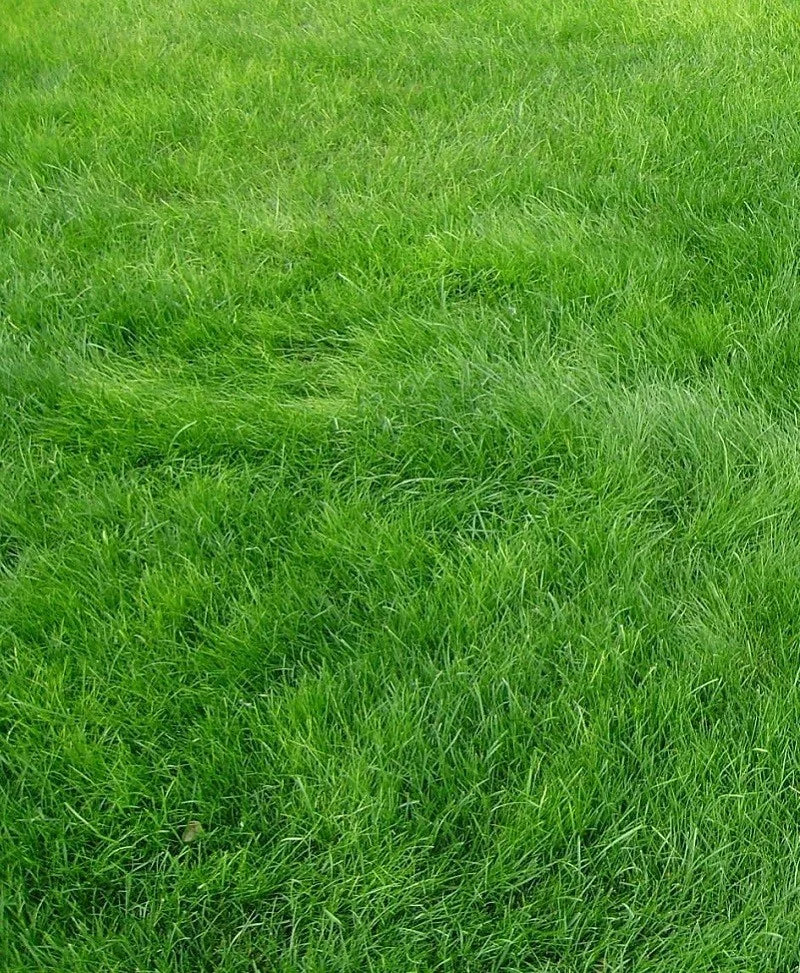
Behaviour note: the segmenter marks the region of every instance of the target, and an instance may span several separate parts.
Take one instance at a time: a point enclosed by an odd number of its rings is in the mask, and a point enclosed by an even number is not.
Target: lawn
[[[5,0],[0,26],[0,969],[68,973],[265,973],[269,971],[558,971],[562,973],[791,973],[800,963],[800,6],[782,0],[21,0]]]

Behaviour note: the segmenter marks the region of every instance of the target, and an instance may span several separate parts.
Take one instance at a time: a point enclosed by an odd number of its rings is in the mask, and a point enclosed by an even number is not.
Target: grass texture
[[[776,0],[108,0],[6,0],[0,11],[0,958],[3,971],[194,973],[201,971],[562,971],[566,973],[791,972],[800,965],[800,7]]]

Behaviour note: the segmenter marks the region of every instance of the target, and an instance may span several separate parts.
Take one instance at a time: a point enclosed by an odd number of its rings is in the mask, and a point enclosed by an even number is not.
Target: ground
[[[800,66],[800,9],[780,0],[316,0],[8,0],[0,14],[0,963],[8,971],[191,973],[249,971],[771,971],[800,970]]]

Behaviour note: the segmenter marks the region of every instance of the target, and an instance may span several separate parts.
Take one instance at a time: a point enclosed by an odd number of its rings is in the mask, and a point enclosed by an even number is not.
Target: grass
[[[0,726],[0,966],[6,971],[582,971],[586,973],[800,970],[800,112],[798,7],[782,0],[460,0],[338,0],[214,0],[9,0],[0,14]]]

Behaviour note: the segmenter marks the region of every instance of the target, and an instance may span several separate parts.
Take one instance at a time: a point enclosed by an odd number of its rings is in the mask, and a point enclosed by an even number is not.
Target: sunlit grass
[[[800,848],[800,280],[799,11],[777,0],[670,2],[271,2],[15,0],[0,12],[0,726],[0,967],[10,970],[129,971],[781,971],[800,969]]]

